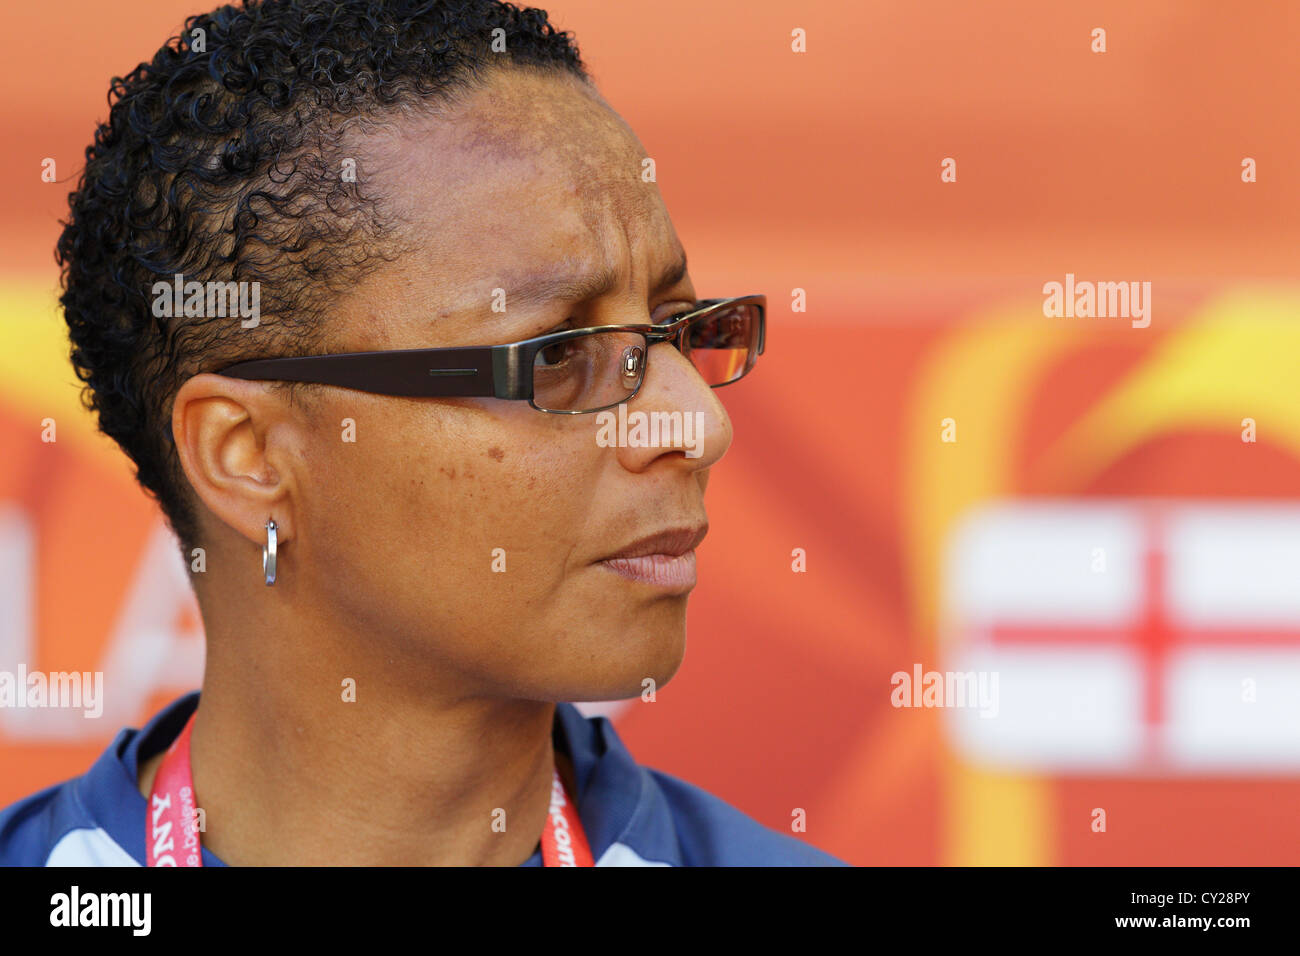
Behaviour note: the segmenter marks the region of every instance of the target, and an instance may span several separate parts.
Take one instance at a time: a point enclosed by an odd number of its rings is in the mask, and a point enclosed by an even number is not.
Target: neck
[[[551,739],[554,703],[496,698],[413,699],[371,675],[357,680],[356,702],[343,701],[339,668],[331,676],[297,673],[291,679],[271,680],[246,663],[233,673],[211,657],[191,736],[191,762],[197,803],[204,811],[203,845],[230,865],[519,865],[534,852],[546,819],[556,758]],[[141,769],[139,785],[147,800],[160,756]],[[561,774],[570,793],[574,793],[570,767],[562,761]]]

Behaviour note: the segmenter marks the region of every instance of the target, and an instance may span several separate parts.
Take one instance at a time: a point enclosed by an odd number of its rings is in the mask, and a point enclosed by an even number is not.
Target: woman
[[[764,344],[762,296],[700,303],[641,143],[590,84],[571,38],[550,28],[543,13],[482,0],[428,4],[299,1],[229,7],[189,20],[182,36],[118,85],[59,243],[74,361],[105,432],[121,444],[181,539],[208,638],[203,688],[118,738],[87,775],[32,796],[0,814],[0,863],[202,865],[350,864],[650,865],[838,863],[815,848],[765,828],[701,789],[635,764],[606,719],[585,719],[568,701],[648,696],[674,675],[684,654],[686,599],[695,582],[694,550],[706,535],[705,486],[732,433],[715,390],[749,372]]]

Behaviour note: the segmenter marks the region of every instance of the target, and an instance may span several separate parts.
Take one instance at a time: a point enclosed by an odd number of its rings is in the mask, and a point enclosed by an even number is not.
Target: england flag
[[[943,665],[949,672],[996,672],[999,701],[993,714],[953,707],[945,713],[955,748],[974,765],[1045,772],[1202,773],[1293,773],[1300,769],[1300,506],[1291,503],[1023,500],[983,507],[958,523],[949,539],[943,575],[941,620]]]

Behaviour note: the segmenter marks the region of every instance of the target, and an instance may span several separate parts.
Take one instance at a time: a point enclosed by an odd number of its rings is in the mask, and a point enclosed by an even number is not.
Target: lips
[[[708,524],[667,530],[641,538],[618,551],[606,556],[603,560],[640,557],[654,555],[666,555],[672,557],[679,557],[694,549],[704,538],[708,530]]]
[[[677,592],[689,591],[696,583],[695,547],[703,540],[708,530],[707,524],[667,530],[641,538],[599,561],[602,566],[626,579]]]

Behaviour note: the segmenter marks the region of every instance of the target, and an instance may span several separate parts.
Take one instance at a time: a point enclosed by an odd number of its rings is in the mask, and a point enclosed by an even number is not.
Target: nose
[[[706,469],[723,457],[732,440],[732,424],[714,389],[707,385],[692,363],[670,342],[652,344],[642,360],[647,364],[639,392],[626,405],[628,441],[619,441],[617,451],[620,462],[628,471],[642,472],[662,459],[671,459],[691,472]]]

